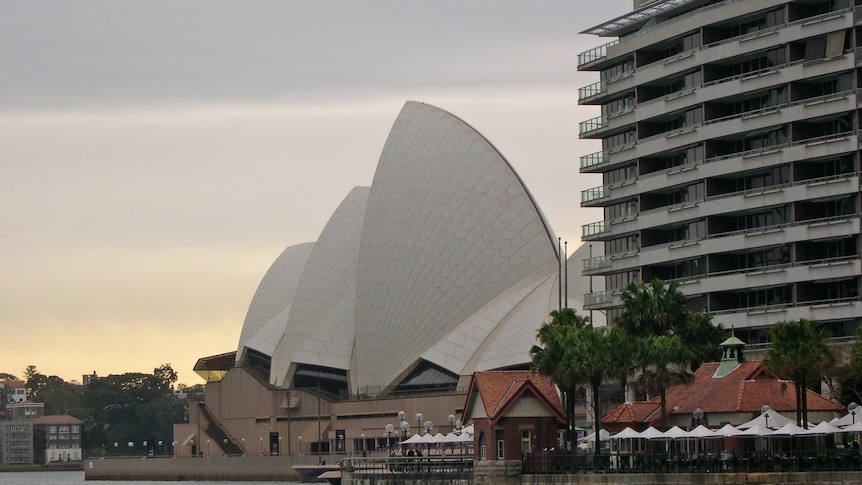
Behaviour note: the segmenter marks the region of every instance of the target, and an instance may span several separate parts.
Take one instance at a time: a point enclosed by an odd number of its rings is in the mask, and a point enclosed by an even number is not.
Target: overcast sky
[[[596,73],[577,73],[577,54],[608,41],[577,33],[631,10],[631,0],[583,1],[436,0],[432,1],[145,1],[0,1],[0,323],[0,370],[21,376],[27,364],[70,381],[88,373],[148,372],[170,362],[185,384],[202,383],[191,371],[197,358],[235,350],[248,305],[264,273],[286,246],[315,240],[337,206],[354,185],[369,185],[387,135],[405,100],[423,101],[455,114],[488,138],[518,171],[558,235],[569,242],[570,253],[580,242],[581,225],[602,219],[601,210],[579,208],[580,191],[601,184],[601,177],[578,174],[579,157],[601,149],[595,141],[577,141],[578,122],[599,115],[596,107],[577,107],[577,89],[599,80]]]

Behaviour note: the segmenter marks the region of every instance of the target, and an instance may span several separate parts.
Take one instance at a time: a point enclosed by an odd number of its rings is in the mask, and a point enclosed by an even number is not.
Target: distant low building
[[[72,416],[66,415],[50,415],[37,418],[33,423],[40,431],[39,436],[44,435],[44,464],[59,461],[77,461],[82,459],[81,427],[82,421]]]
[[[33,441],[34,423],[31,419],[30,421],[4,421],[0,422],[0,464],[7,465],[11,465],[28,464],[33,463]]]
[[[19,380],[12,380],[0,382],[0,388],[6,389],[7,393],[7,403],[18,403],[23,402],[27,399],[26,390],[26,385],[25,381]]]
[[[44,403],[36,403],[32,401],[27,400],[20,402],[6,404],[6,421],[32,421],[44,415]]]

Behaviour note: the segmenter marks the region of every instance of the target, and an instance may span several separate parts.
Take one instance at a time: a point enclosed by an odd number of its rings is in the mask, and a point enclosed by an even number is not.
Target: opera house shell
[[[250,304],[236,354],[236,366],[262,363],[269,368],[269,383],[277,389],[320,385],[331,393],[390,395],[427,388],[454,389],[476,371],[527,367],[537,329],[560,304],[559,242],[518,174],[489,141],[462,120],[445,111],[423,103],[407,102],[398,116],[384,146],[371,186],[354,188],[335,211],[316,242],[287,247],[266,273]]]

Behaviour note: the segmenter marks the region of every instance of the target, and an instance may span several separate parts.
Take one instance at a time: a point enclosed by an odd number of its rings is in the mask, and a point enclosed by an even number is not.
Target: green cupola
[[[719,345],[723,349],[722,356],[719,366],[713,376],[713,378],[720,378],[724,377],[737,368],[741,362],[745,361],[742,349],[747,344],[734,335],[732,330],[731,336]]]

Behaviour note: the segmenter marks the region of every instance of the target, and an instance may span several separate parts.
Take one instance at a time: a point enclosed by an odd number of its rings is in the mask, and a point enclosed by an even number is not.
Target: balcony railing
[[[604,152],[601,151],[586,155],[580,157],[580,168],[583,169],[602,164],[605,161]]]
[[[579,123],[579,134],[582,135],[598,130],[607,126],[607,117],[601,116],[585,121]]]
[[[583,101],[583,100],[602,93],[607,89],[602,81],[580,88],[579,89],[579,101]]]
[[[599,186],[592,188],[588,189],[581,192],[581,198],[582,204],[601,199],[605,197],[607,193],[604,186]]]
[[[612,260],[611,256],[607,255],[595,257],[589,259],[583,260],[583,272],[588,272],[608,268],[612,266]]]
[[[618,44],[620,40],[615,40],[608,43],[590,50],[582,53],[578,55],[578,66],[579,68],[584,65],[597,60],[603,58],[607,56],[607,48],[614,45]]]
[[[606,232],[608,228],[608,224],[607,226],[604,220],[588,224],[582,226],[582,237],[586,238],[587,237],[598,235]]]
[[[611,303],[613,300],[613,293],[610,291],[600,291],[602,292],[586,293],[584,296],[584,306],[600,305],[605,304]]]

